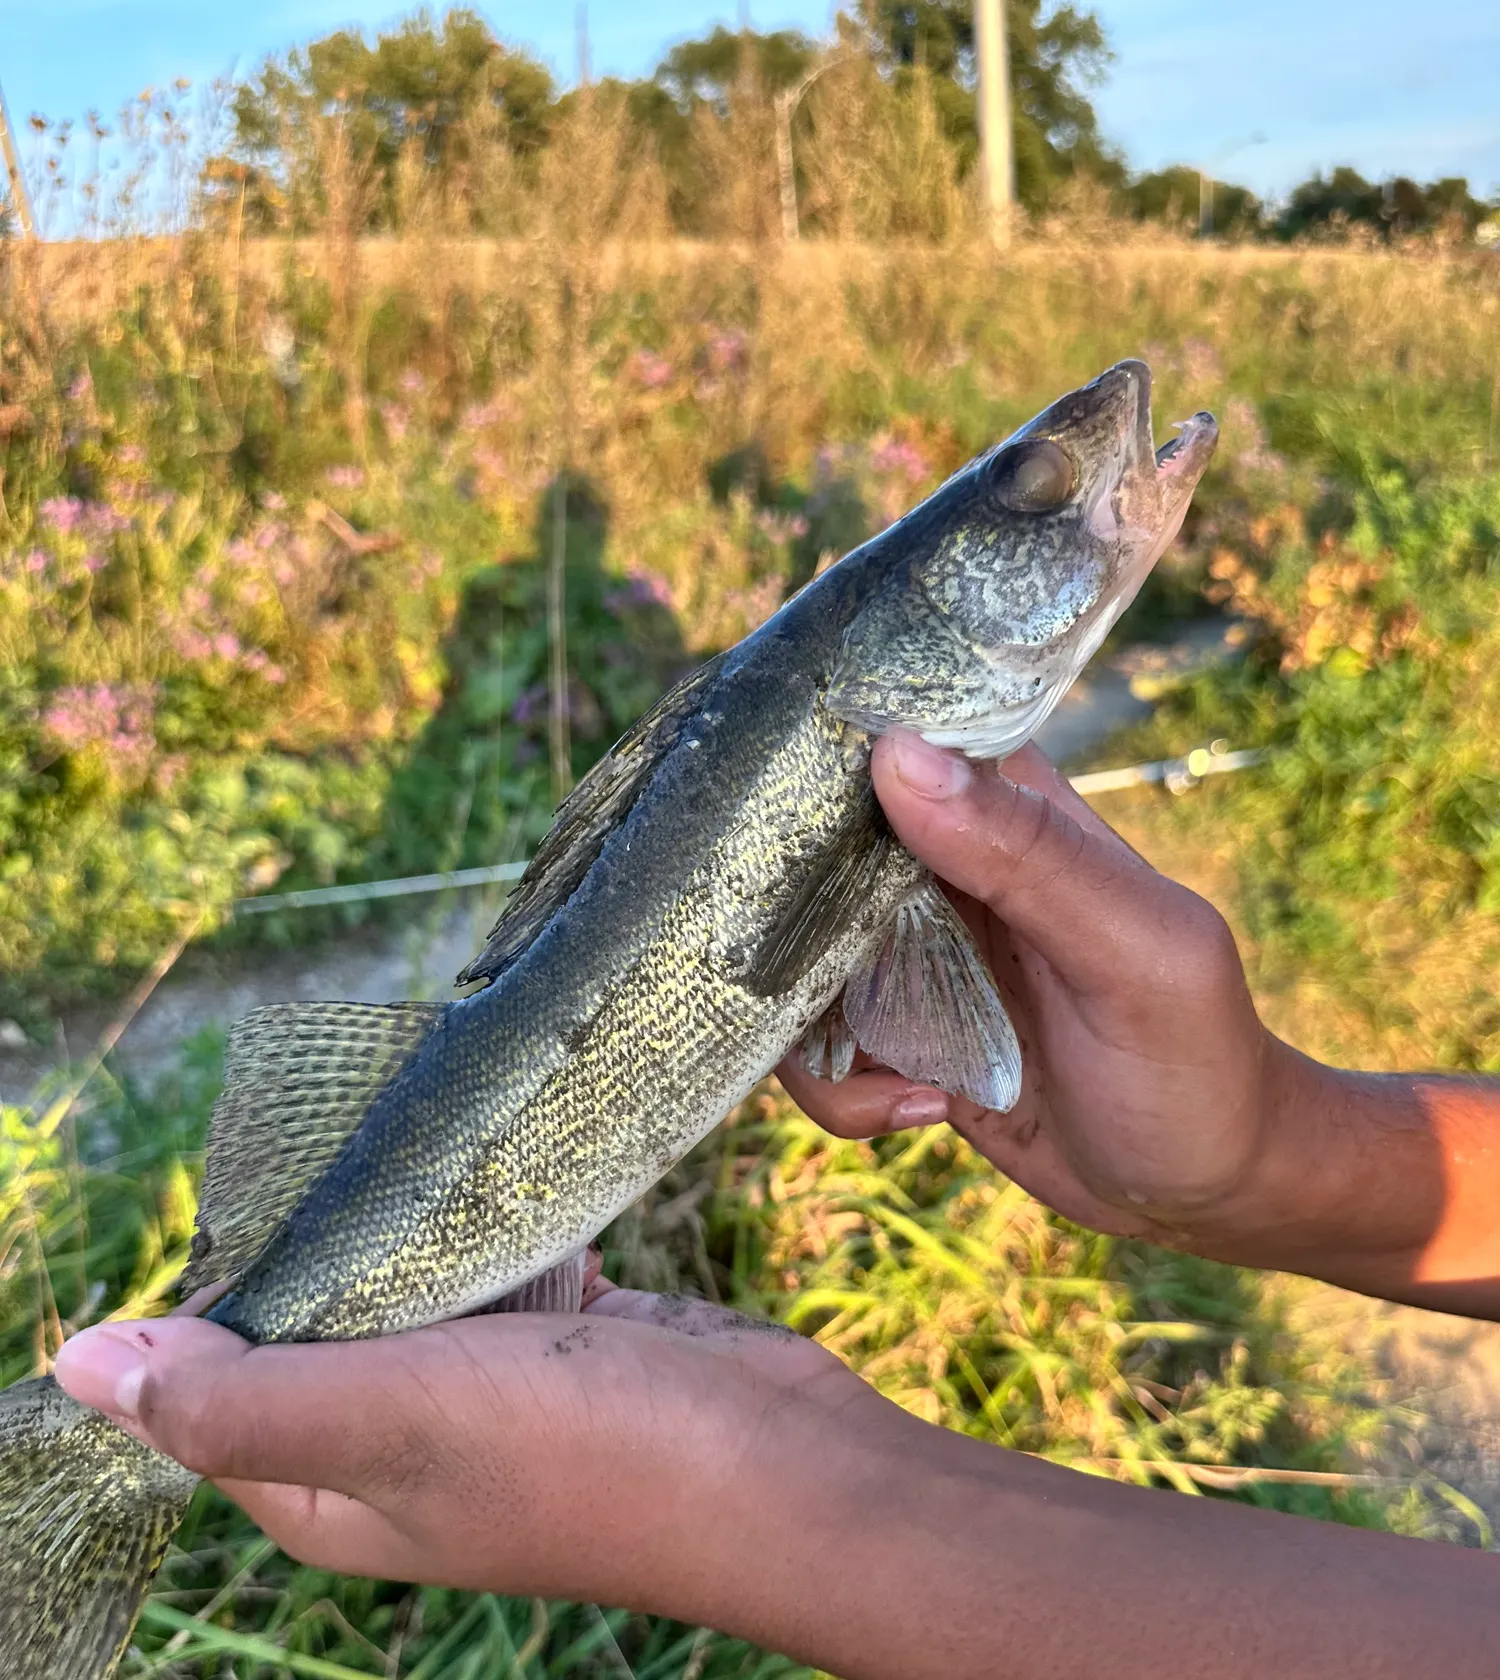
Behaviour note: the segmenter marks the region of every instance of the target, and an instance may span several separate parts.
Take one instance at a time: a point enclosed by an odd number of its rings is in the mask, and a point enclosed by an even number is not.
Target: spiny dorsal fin
[[[842,995],[843,1011],[859,1045],[871,1056],[909,1079],[968,1097],[982,1106],[1002,1112],[1012,1109],[1020,1093],[1021,1051],[1010,1019],[990,972],[961,918],[931,879],[899,911],[889,936],[870,961],[850,976]]]
[[[834,835],[817,854],[789,905],[765,935],[747,974],[745,984],[760,996],[775,996],[788,990],[803,978],[865,907],[894,841],[872,788],[867,788]]]
[[[250,1265],[317,1177],[329,1166],[366,1115],[377,1093],[395,1076],[447,1010],[443,1004],[288,1003],[259,1008],[234,1025],[227,1045],[224,1086],[213,1112],[192,1257],[181,1282],[185,1292],[239,1275]]]
[[[695,670],[652,707],[580,781],[560,806],[556,818],[507,903],[483,950],[459,975],[456,983],[493,982],[532,942],[577,889],[597,859],[609,834],[623,821],[652,774],[698,712],[726,656],[722,654]]]

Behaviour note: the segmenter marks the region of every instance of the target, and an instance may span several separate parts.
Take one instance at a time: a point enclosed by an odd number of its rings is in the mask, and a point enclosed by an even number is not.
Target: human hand
[[[1205,1247],[1269,1214],[1255,1203],[1284,1084],[1313,1068],[1268,1033],[1257,1018],[1231,932],[1212,905],[1154,870],[1098,817],[1034,747],[1006,760],[1002,774],[903,732],[878,742],[872,759],[876,789],[895,832],[950,888],[1009,1006],[1023,1051],[1023,1091],[1007,1115],[921,1088],[869,1062],[840,1084],[814,1079],[793,1055],[779,1071],[786,1088],[815,1121],[834,1133],[855,1137],[946,1118],[999,1168],[1057,1211],[1095,1229]]]
[[[216,1325],[190,1317],[99,1325],[64,1344],[56,1376],[72,1395],[225,1489],[286,1552],[319,1568],[404,1580],[619,1604],[711,1620],[721,1580],[744,1574],[733,1547],[795,1507],[814,1460],[833,1470],[842,1438],[880,1436],[883,1419],[901,1415],[823,1349],[782,1329],[703,1303],[594,1284],[585,1315],[510,1314],[470,1318],[377,1341],[253,1347]]]
[[[1111,1671],[1122,1680],[1157,1676],[1165,1641],[1184,1680],[1308,1679],[1342,1671],[1415,1677],[1481,1673],[1500,1636],[1492,1558],[1378,1534],[1121,1485],[929,1425],[887,1403],[816,1345],[702,1304],[614,1290],[582,1314],[477,1317],[375,1341],[251,1347],[220,1326],[189,1317],[96,1326],[64,1344],[56,1373],[66,1390],[221,1484],[292,1555],[327,1569],[628,1607],[719,1628],[853,1680],[992,1680],[998,1651],[1014,1680],[1082,1680],[1097,1673],[1101,1605],[1111,1612]]]

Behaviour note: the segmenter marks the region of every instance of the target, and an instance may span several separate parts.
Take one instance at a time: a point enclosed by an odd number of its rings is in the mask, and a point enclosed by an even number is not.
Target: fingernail
[[[946,1094],[935,1090],[914,1090],[903,1097],[896,1103],[892,1111],[893,1120],[898,1127],[910,1127],[934,1124],[946,1120],[949,1112],[950,1099]]]
[[[72,1398],[85,1405],[127,1421],[135,1422],[147,1367],[144,1349],[152,1344],[140,1325],[106,1324],[84,1330],[67,1341],[57,1355],[55,1373],[58,1382]]]
[[[951,799],[966,791],[972,778],[972,766],[962,754],[933,746],[916,733],[902,730],[890,736],[894,767],[899,778],[916,793],[930,799]]]

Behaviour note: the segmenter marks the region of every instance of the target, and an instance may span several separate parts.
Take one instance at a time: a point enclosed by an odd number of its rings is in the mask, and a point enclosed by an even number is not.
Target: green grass
[[[1426,1480],[1399,1448],[1404,1419],[1370,1402],[1369,1375],[1334,1344],[1291,1334],[1276,1287],[1251,1274],[1083,1232],[1048,1214],[943,1129],[869,1144],[831,1140],[795,1113],[773,1088],[761,1093],[604,1236],[607,1270],[630,1285],[700,1292],[815,1335],[891,1399],[933,1422],[1092,1473],[1470,1543],[1490,1538],[1478,1514]],[[808,1674],[806,1670],[713,1633],[599,1609],[342,1578],[292,1564],[211,1488],[202,1489],[176,1538],[124,1671],[129,1676],[402,1675],[404,1680],[633,1674],[639,1680],[721,1680]],[[43,1368],[65,1334],[112,1311],[159,1312],[186,1257],[205,1120],[217,1085],[219,1043],[206,1034],[150,1097],[104,1074],[60,1127],[41,1109],[5,1109],[0,1187],[0,1381]]]

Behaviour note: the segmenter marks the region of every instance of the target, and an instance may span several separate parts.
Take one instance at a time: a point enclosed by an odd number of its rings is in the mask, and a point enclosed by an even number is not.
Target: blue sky
[[[1500,5],[1493,0],[1448,0],[1430,7],[1399,0],[1094,0],[1117,58],[1096,99],[1105,130],[1138,168],[1185,160],[1202,162],[1271,196],[1318,168],[1349,161],[1367,174],[1464,175],[1483,193],[1500,189]],[[108,113],[142,89],[185,75],[199,82],[252,65],[264,54],[346,23],[381,24],[404,10],[386,0],[0,0],[0,77],[18,126],[33,111],[77,116],[92,105]],[[590,30],[595,71],[635,74],[651,68],[667,42],[739,16],[736,0],[590,0]],[[573,0],[497,0],[485,10],[499,33],[539,52],[564,79],[572,76],[575,37]],[[755,26],[821,28],[831,14],[829,0],[750,0]],[[1256,132],[1266,136],[1260,144],[1230,150]]]

